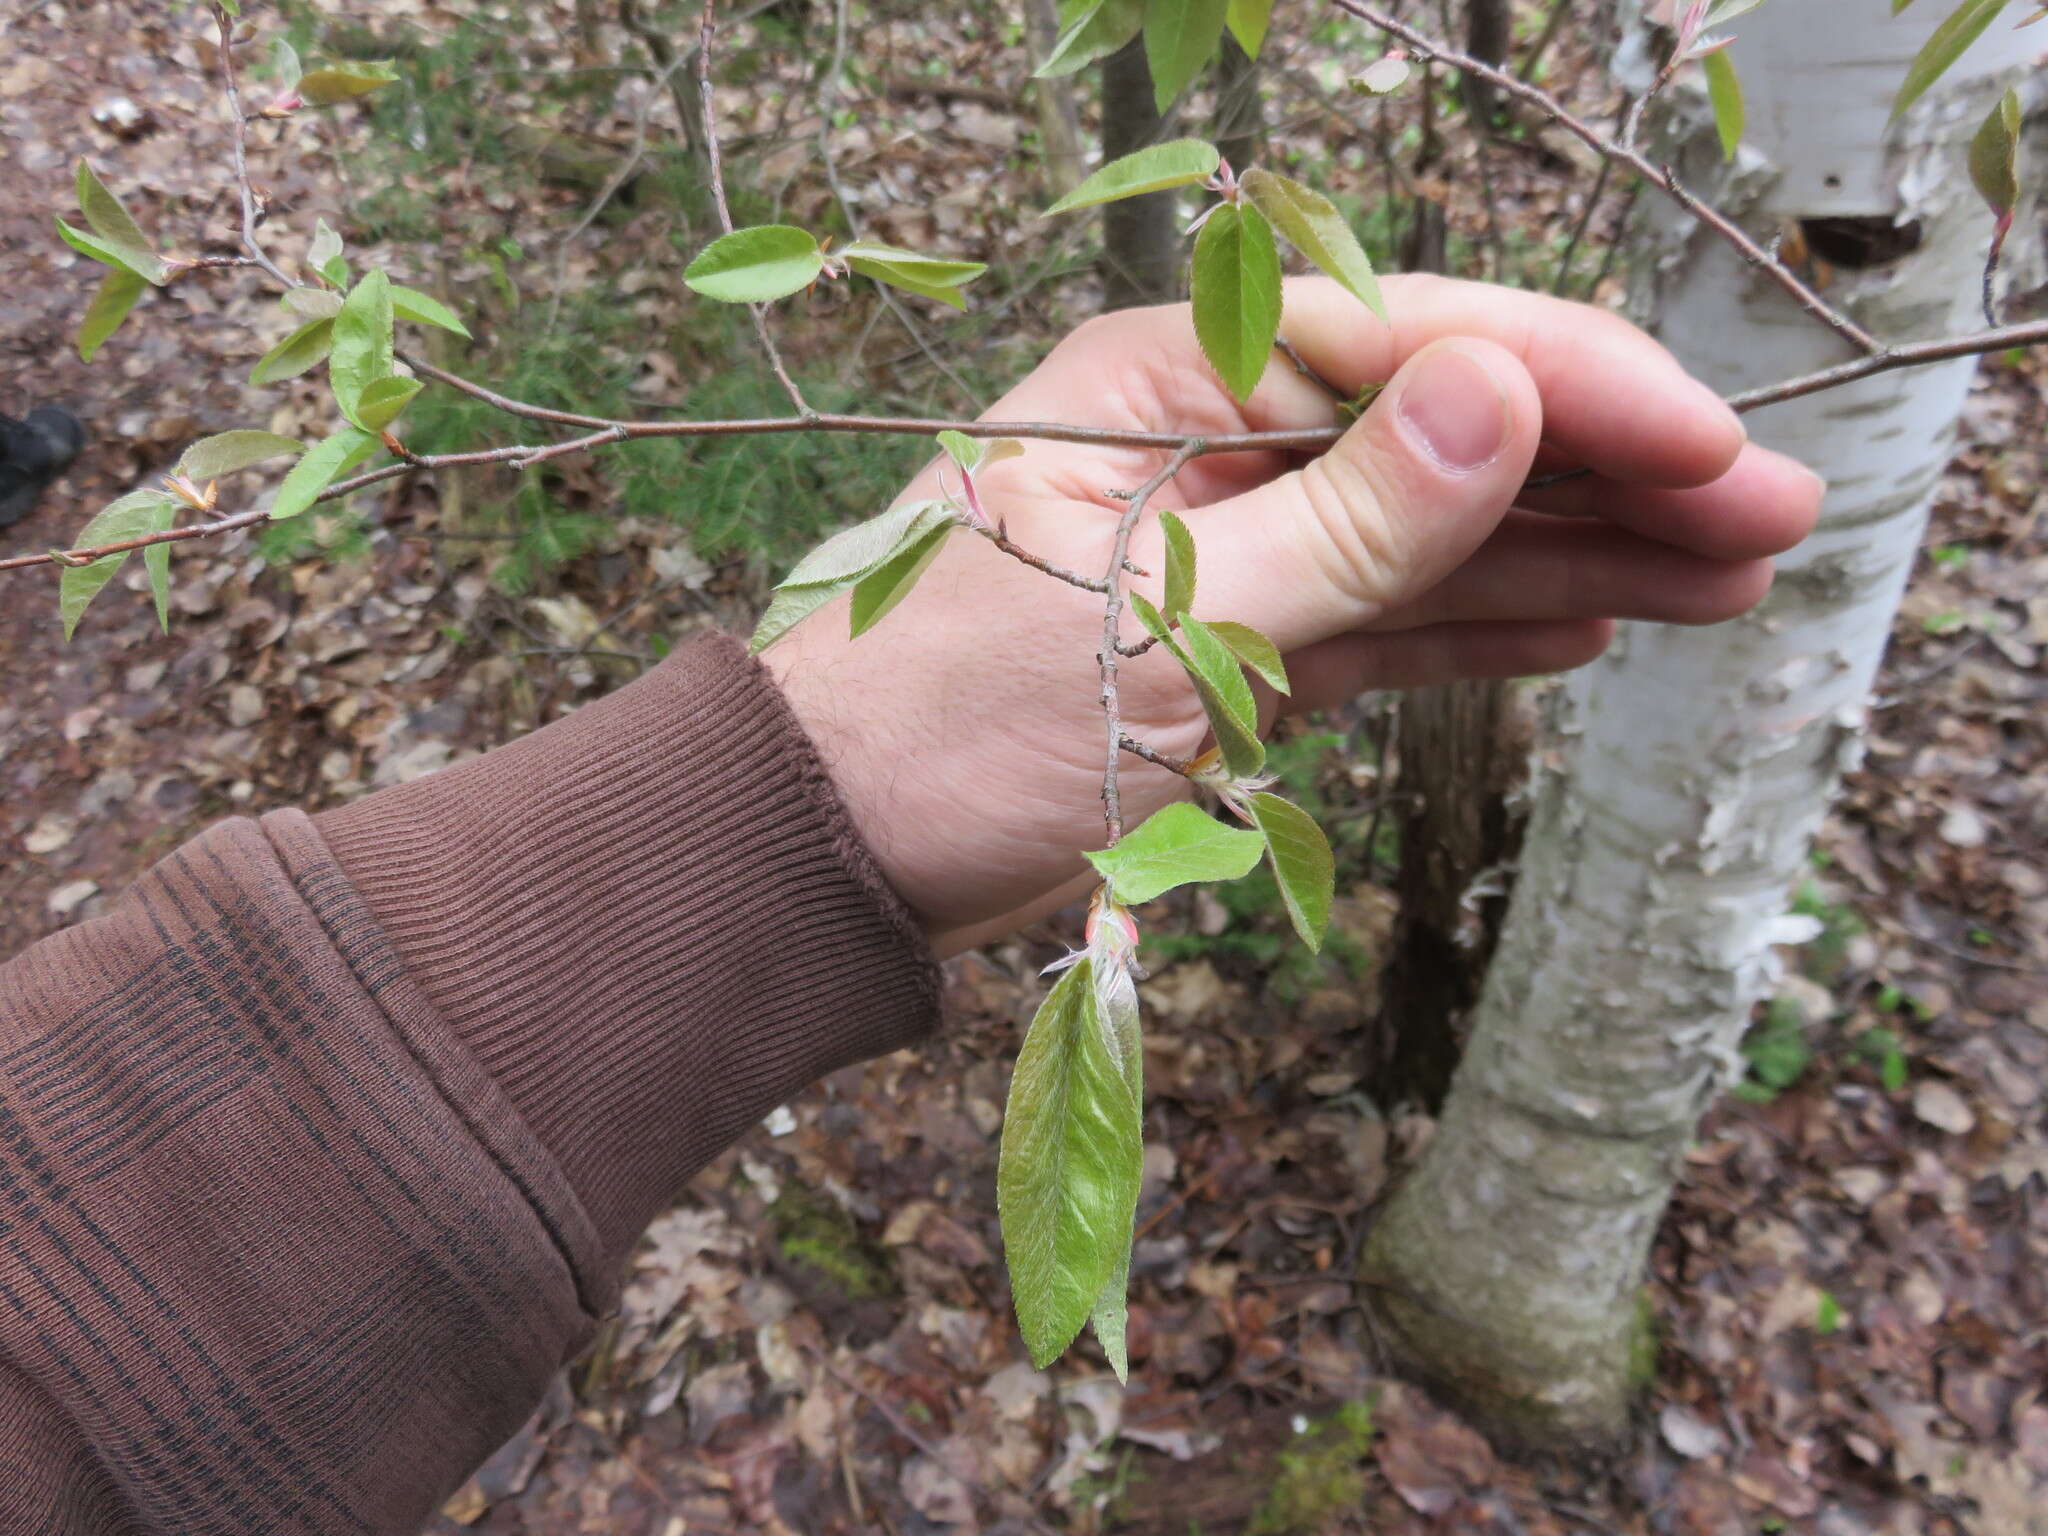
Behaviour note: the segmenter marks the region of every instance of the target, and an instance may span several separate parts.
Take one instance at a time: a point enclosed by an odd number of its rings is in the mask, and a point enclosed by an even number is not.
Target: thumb
[[[1514,501],[1533,461],[1541,431],[1541,403],[1534,381],[1518,358],[1495,343],[1470,337],[1435,341],[1409,358],[1366,412],[1325,455],[1252,491],[1184,514],[1200,553],[1200,612],[1251,624],[1267,633],[1284,652],[1347,631],[1418,597],[1456,568],[1489,536]]]

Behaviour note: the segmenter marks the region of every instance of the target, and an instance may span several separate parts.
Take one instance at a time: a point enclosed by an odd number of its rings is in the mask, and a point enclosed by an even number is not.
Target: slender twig
[[[370,470],[329,486],[318,499],[325,502],[405,472],[493,462],[524,466],[613,442],[658,437],[705,437],[813,432],[929,436],[948,428],[976,438],[1013,438],[1109,446],[1171,450],[1190,459],[1206,454],[1263,451],[1321,451],[1343,436],[1344,426],[1192,438],[1184,434],[1080,427],[1059,424],[829,415],[713,421],[607,421],[529,406],[416,362],[415,368],[519,415],[599,429],[556,444],[516,445],[487,450],[428,455]],[[2048,321],[2032,321],[1935,341],[1900,345],[1826,369],[1723,397],[1732,410],[1745,413],[1890,371],[2048,343]],[[122,553],[151,545],[223,533],[269,520],[267,511],[237,513],[217,523],[170,530],[108,544],[0,560],[0,571]],[[1532,488],[1584,473],[1569,471],[1529,481]],[[1142,654],[1152,641],[1117,648],[1122,656]]]
[[[716,0],[706,0],[696,58],[698,86],[709,175],[721,231],[729,235],[735,229],[725,189],[710,70],[711,46],[715,31],[713,18]],[[749,304],[757,337],[775,376],[800,416],[807,418],[815,414],[787,370],[768,325],[766,304]]]
[[[1118,775],[1124,735],[1119,712],[1118,665],[1120,650],[1120,621],[1124,603],[1122,580],[1132,536],[1150,498],[1192,460],[1207,449],[1202,438],[1190,438],[1171,454],[1158,471],[1134,491],[1119,522],[1104,580],[1106,596],[1102,646],[1098,654],[1101,689],[1100,700],[1106,723],[1107,752],[1102,794],[1108,841],[1113,847],[1123,833]]]
[[[1612,175],[1614,162],[1603,156],[1593,184],[1559,261],[1550,290],[1553,296],[1562,296],[1569,284],[1574,261],[1595,216]]]
[[[256,235],[258,201],[249,175],[247,161],[247,120],[242,108],[233,55],[234,22],[224,7],[215,2],[212,7],[218,33],[222,80],[233,127],[233,160],[242,216],[242,242],[252,261],[287,289],[297,286],[272,260],[263,249]]]
[[[1191,760],[1166,753],[1128,735],[1120,735],[1118,744],[1121,751],[1185,777],[1192,777],[1195,771],[1194,765]]]
[[[1542,30],[1529,49],[1517,71],[1519,79],[1532,82],[1549,48],[1561,31],[1562,24],[1571,8],[1571,0],[1552,0],[1551,8]]]
[[[1883,344],[1832,306],[1722,213],[1690,192],[1677,178],[1671,167],[1653,162],[1626,141],[1631,127],[1626,121],[1619,137],[1609,135],[1578,117],[1549,92],[1428,36],[1365,0],[1329,0],[1332,5],[1400,39],[1426,61],[1435,60],[1475,76],[1550,117],[1600,155],[1628,167],[1674,200],[1686,213],[1726,242],[1747,262],[1784,290],[1808,313],[1864,353],[1882,353]]]
[[[1099,594],[1105,593],[1107,589],[1103,580],[1079,574],[1056,565],[1014,543],[1006,534],[990,527],[974,524],[973,529],[1003,552],[1041,573],[1080,589]]]

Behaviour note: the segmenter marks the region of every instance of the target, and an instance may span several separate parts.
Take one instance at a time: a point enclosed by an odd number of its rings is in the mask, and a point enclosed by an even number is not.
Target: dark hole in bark
[[[1857,217],[1837,216],[1811,218],[1800,222],[1809,252],[1834,266],[1855,269],[1874,268],[1900,260],[1920,247],[1924,233],[1918,219],[1899,224],[1886,215]]]

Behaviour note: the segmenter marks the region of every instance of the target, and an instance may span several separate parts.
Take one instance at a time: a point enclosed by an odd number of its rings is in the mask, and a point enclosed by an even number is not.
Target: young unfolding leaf
[[[392,424],[423,387],[420,379],[393,375],[374,381],[366,387],[356,401],[355,423],[370,432],[382,432]]]
[[[762,225],[736,230],[713,241],[686,268],[683,281],[696,292],[723,302],[769,302],[797,292],[814,282],[823,270],[824,256],[816,238],[805,230],[783,225]]]
[[[1240,46],[1249,57],[1257,59],[1269,26],[1273,0],[1228,0],[1227,25]]]
[[[348,266],[342,255],[343,247],[341,238],[322,218],[316,221],[313,237],[308,247],[306,258],[307,265],[337,288],[345,288],[349,281]]]
[[[1228,621],[1208,621],[1207,628],[1220,641],[1245,665],[1249,667],[1279,693],[1287,694],[1290,688],[1283,660],[1277,646],[1263,634],[1250,626]]]
[[[283,89],[289,89],[295,86],[303,74],[303,64],[296,49],[286,37],[278,36],[273,41],[268,70],[269,77]]]
[[[1116,900],[1126,906],[1141,904],[1183,884],[1240,879],[1257,864],[1265,843],[1260,833],[1226,825],[1188,802],[1176,802],[1155,813],[1109,849],[1085,855],[1108,884]]]
[[[307,320],[330,319],[340,311],[344,295],[330,289],[299,286],[286,291],[280,298],[281,305]]]
[[[1334,860],[1328,841],[1313,817],[1290,802],[1268,792],[1251,795],[1248,808],[1266,842],[1267,852],[1282,898],[1296,931],[1312,950],[1319,950],[1326,934],[1334,896]]]
[[[79,208],[92,232],[110,246],[134,253],[141,257],[155,259],[153,245],[115,195],[104,184],[82,157],[77,166],[76,187]]]
[[[1938,26],[1909,66],[1902,86],[1894,102],[1891,115],[1895,119],[1903,115],[1968,49],[2007,5],[2008,0],[1962,0],[1961,4]]]
[[[1147,60],[1154,87],[1156,109],[1163,114],[1196,77],[1216,51],[1224,26],[1229,0],[1148,0],[1143,27]]]
[[[372,269],[357,282],[334,319],[329,374],[332,390],[342,412],[353,424],[371,431],[377,430],[358,418],[358,404],[365,390],[378,381],[391,376],[394,359],[394,319],[389,280],[381,270]]]
[[[1203,225],[1193,252],[1191,294],[1195,330],[1203,353],[1231,393],[1241,401],[1248,399],[1267,366],[1278,330],[1282,309],[1281,264],[1271,225],[1256,208],[1220,204]]]
[[[1702,26],[1703,31],[1710,32],[1761,4],[1764,0],[1718,0],[1707,13]]]
[[[952,428],[937,433],[937,440],[956,465],[964,472],[971,473],[980,465],[984,451],[982,443]]]
[[[1069,75],[1120,49],[1138,34],[1144,18],[1146,0],[1080,0],[1061,5],[1061,31],[1050,54],[1035,73],[1040,79]]]
[[[1060,978],[1033,1020],[1020,1052],[1008,1096],[998,1168],[998,1210],[1018,1320],[1033,1363],[1042,1369],[1056,1359],[1098,1307],[1121,1252],[1128,1252],[1142,1172],[1141,1109],[1116,1056],[1098,998],[1091,959],[1083,958]]]
[[[1159,609],[1140,593],[1134,591],[1126,594],[1129,604],[1149,633],[1156,639],[1174,647],[1177,655],[1178,649],[1173,642],[1171,628]]]
[[[178,461],[177,472],[196,482],[205,482],[274,458],[301,453],[304,447],[298,440],[268,431],[252,429],[237,429],[200,439],[188,446]]]
[[[1353,89],[1365,95],[1380,96],[1391,94],[1405,84],[1412,73],[1412,64],[1404,57],[1389,55],[1376,60],[1351,81]]]
[[[750,650],[758,654],[818,608],[912,550],[922,548],[928,536],[949,527],[955,518],[952,509],[940,501],[905,502],[832,538],[805,557],[779,585],[751,639]],[[905,570],[908,580],[890,595],[890,583],[879,583],[869,599],[872,611],[864,628],[881,618],[923,570]]]
[[[1725,50],[1706,54],[1701,61],[1715,124],[1724,159],[1733,161],[1746,132],[1746,108],[1740,80]]]
[[[437,327],[466,338],[471,335],[455,314],[439,301],[424,293],[401,285],[391,285],[391,302],[396,317]]]
[[[1142,1108],[1143,1102],[1143,1048],[1135,981],[1127,967],[1105,972],[1099,968],[1096,973],[1095,990],[1131,1099]],[[1127,1294],[1134,1232],[1126,1232],[1117,1247],[1117,1259],[1090,1313],[1089,1323],[1119,1382],[1128,1382],[1127,1324],[1128,1320]],[[1113,956],[1096,961],[1098,967],[1116,964]]]
[[[138,491],[122,496],[99,511],[76,536],[73,547],[88,548],[127,540],[166,530],[174,524],[178,505],[170,495],[155,491]],[[81,567],[64,567],[60,577],[60,615],[66,640],[71,638],[87,606],[113,577],[127,556],[125,551],[98,558]]]
[[[380,447],[380,440],[374,433],[347,425],[306,451],[281,484],[270,511],[273,521],[298,516],[315,503],[327,486],[361,463]]]
[[[856,241],[836,253],[853,271],[923,297],[934,299],[957,309],[965,309],[965,299],[957,290],[985,273],[987,264],[935,258],[867,241]]]
[[[918,540],[907,545],[854,586],[851,609],[851,637],[857,638],[878,623],[911,591],[917,581],[937,558],[952,528],[949,521],[933,528]]]
[[[1193,537],[1180,517],[1167,510],[1158,515],[1166,550],[1163,614],[1170,620],[1185,613],[1194,600],[1197,574],[1196,551]]]
[[[1106,164],[1045,210],[1044,217],[1078,208],[1198,183],[1215,173],[1221,160],[1215,146],[1196,139],[1181,139],[1147,147]]]
[[[2022,121],[2022,110],[2017,91],[2009,87],[1995,104],[1973,138],[1969,155],[1969,169],[1973,183],[1999,221],[2001,238],[2012,217],[2020,192],[2017,173],[2017,161]]]
[[[168,280],[169,266],[149,250],[109,242],[95,233],[74,228],[60,219],[55,221],[62,238],[77,251],[93,260],[133,275],[152,285],[161,286]]]
[[[1371,264],[1340,210],[1325,197],[1295,180],[1256,168],[1240,179],[1244,194],[1284,237],[1315,265],[1337,280],[1384,321],[1387,314]]]
[[[1177,651],[1189,670],[1225,763],[1235,777],[1256,775],[1265,765],[1265,748],[1258,735],[1255,701],[1234,653],[1205,625],[1189,616],[1181,617],[1181,650]]]
[[[76,348],[82,361],[90,362],[99,348],[123,322],[148,284],[145,279],[128,270],[115,268],[104,277],[80,325]]]
[[[400,77],[388,62],[345,60],[305,72],[298,78],[297,91],[307,104],[315,106],[333,105],[362,97],[396,81]]]
[[[334,321],[331,317],[312,320],[293,331],[261,358],[252,370],[249,381],[256,386],[296,377],[316,366],[328,356],[333,343]]]

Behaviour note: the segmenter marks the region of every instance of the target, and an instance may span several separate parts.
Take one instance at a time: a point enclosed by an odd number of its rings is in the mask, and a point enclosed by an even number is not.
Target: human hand
[[[1293,695],[1262,694],[1262,718],[1335,704],[1368,689],[1565,670],[1596,658],[1621,618],[1704,625],[1742,614],[1768,591],[1772,556],[1803,539],[1817,515],[1822,482],[1793,460],[1747,443],[1737,417],[1642,332],[1604,311],[1519,291],[1416,275],[1387,281],[1388,327],[1327,279],[1289,280],[1282,332],[1312,368],[1348,395],[1387,380],[1373,406],[1321,457],[1252,453],[1195,458],[1150,504],[1182,513],[1199,549],[1198,617],[1239,621],[1265,632],[1285,651]],[[1103,599],[1035,572],[978,538],[955,536],[905,601],[866,637],[849,642],[844,597],[806,620],[765,655],[887,876],[946,954],[1072,900],[1092,883],[1080,850],[1102,846],[1103,736],[1097,673]],[[1114,313],[1083,324],[987,416],[1206,435],[1325,426],[1342,419],[1328,392],[1277,357],[1247,404],[1232,398],[1201,359],[1186,304]],[[1160,468],[1164,451],[1038,442],[976,476],[983,504],[1024,550],[1091,576],[1105,567],[1126,492]],[[1120,666],[1124,731],[1168,753],[1193,757],[1208,734],[1204,713],[1180,665],[1158,648]],[[1189,791],[1179,775],[1125,756],[1119,776],[1127,826]],[[1587,465],[1594,474],[1525,493],[1540,446],[1546,463]],[[1163,570],[1162,536],[1149,510],[1131,545],[1136,565]],[[904,490],[906,499],[940,495],[937,460]],[[1129,581],[1157,599],[1157,580]]]

